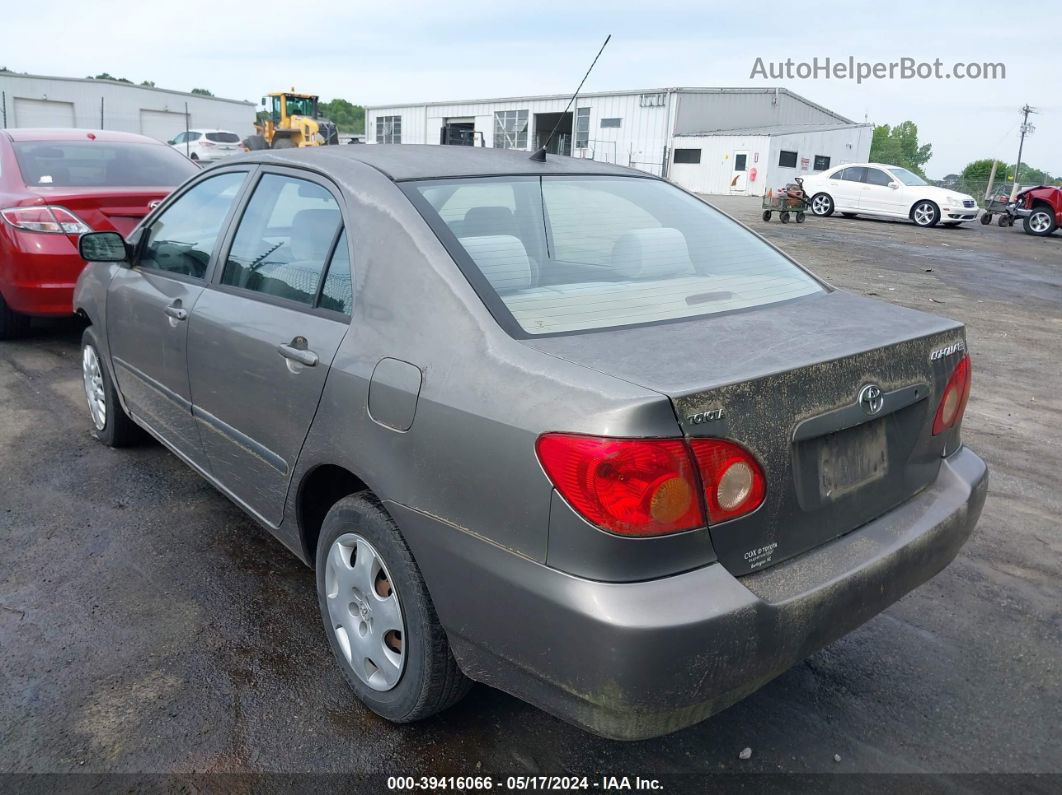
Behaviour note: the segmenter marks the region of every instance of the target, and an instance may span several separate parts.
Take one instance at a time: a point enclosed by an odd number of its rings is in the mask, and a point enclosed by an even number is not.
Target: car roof
[[[138,134],[115,131],[68,128],[6,128],[2,131],[12,141],[69,141],[92,140],[104,142],[116,142],[161,144],[155,139]]]
[[[376,169],[395,181],[448,177],[520,175],[605,175],[653,177],[646,172],[587,159],[548,155],[545,163],[531,160],[528,151],[461,146],[403,144],[348,144],[323,147],[308,147],[254,152],[246,158],[254,161],[315,167],[328,172],[336,172],[351,168],[356,163],[363,163]]]

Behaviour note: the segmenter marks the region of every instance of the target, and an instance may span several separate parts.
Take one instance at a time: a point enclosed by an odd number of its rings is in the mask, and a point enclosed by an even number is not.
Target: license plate
[[[823,437],[820,441],[819,454],[819,472],[820,494],[824,500],[836,500],[884,477],[888,470],[885,420],[877,420]]]

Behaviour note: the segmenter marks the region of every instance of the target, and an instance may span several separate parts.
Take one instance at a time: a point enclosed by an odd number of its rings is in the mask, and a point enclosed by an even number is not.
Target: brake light
[[[16,207],[0,210],[0,217],[15,228],[33,232],[77,235],[92,231],[88,225],[67,209],[57,206],[32,206],[30,207]]]
[[[694,439],[689,442],[699,469],[698,473],[704,488],[705,502],[710,523],[718,523],[750,513],[762,504],[765,494],[765,478],[761,467],[751,453],[735,443],[717,439]]]
[[[932,431],[932,435],[937,435],[948,429],[952,428],[960,422],[964,413],[970,392],[972,380],[972,366],[970,357],[967,353],[957,364],[946,386],[935,414]]]
[[[540,437],[535,445],[538,457],[547,475],[559,492],[579,514],[602,529],[621,535],[640,537],[665,535],[703,527],[705,520],[697,492],[698,484],[692,459],[684,442],[676,439],[622,439],[549,433]]]

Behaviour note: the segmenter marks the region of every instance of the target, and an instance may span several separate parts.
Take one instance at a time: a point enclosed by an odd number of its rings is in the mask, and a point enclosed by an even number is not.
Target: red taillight
[[[56,206],[31,206],[29,207],[16,207],[0,210],[0,215],[6,222],[15,227],[27,231],[42,233],[69,234],[80,234],[92,231],[90,227],[70,211],[62,207]]]
[[[619,439],[550,433],[538,438],[536,449],[545,472],[562,496],[586,519],[605,530],[625,536],[659,536],[705,526],[693,463],[686,445],[680,440]]]
[[[763,501],[765,493],[765,479],[761,468],[755,458],[745,449],[734,443],[717,439],[697,439],[689,441],[698,466],[699,475],[704,487],[705,502],[710,523],[717,523],[738,517],[755,510]]]
[[[964,413],[970,392],[972,379],[972,365],[968,353],[957,364],[946,386],[935,414],[932,431],[932,435],[937,435],[959,423]]]

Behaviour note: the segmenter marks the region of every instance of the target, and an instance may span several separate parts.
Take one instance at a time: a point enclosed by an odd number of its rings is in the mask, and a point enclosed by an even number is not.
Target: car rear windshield
[[[556,334],[695,317],[778,302],[825,291],[821,284],[755,235],[705,203],[663,181],[636,177],[558,176],[431,180],[414,182],[407,191],[501,324],[517,335]]]
[[[100,141],[21,141],[13,144],[16,157],[25,184],[30,187],[175,187],[198,170],[197,166],[169,147],[150,143],[104,142]]]
[[[205,134],[206,139],[213,142],[224,143],[239,143],[239,136],[234,133],[228,132],[209,132]]]

